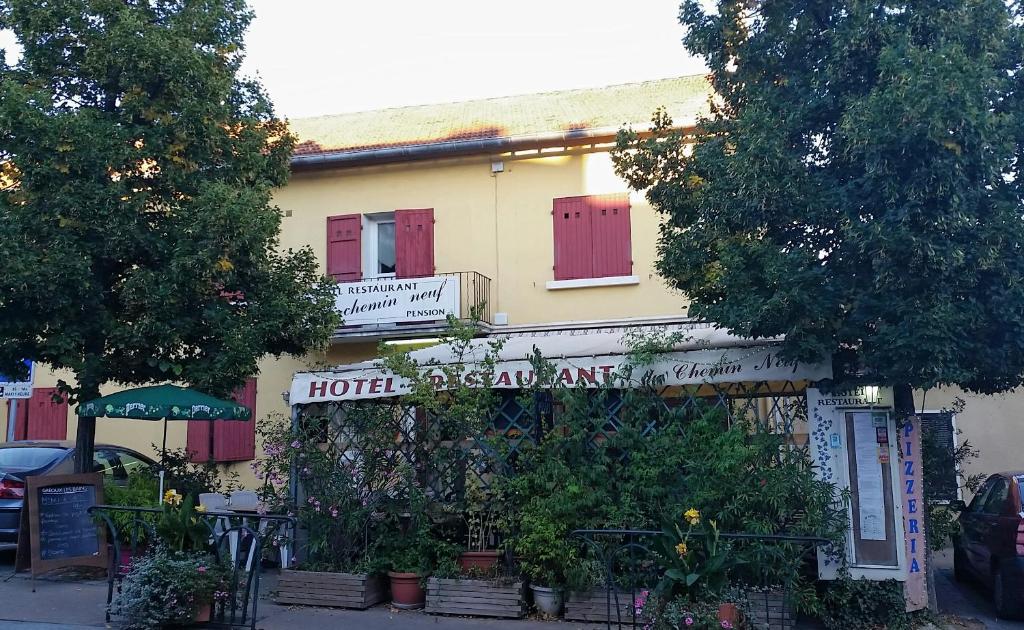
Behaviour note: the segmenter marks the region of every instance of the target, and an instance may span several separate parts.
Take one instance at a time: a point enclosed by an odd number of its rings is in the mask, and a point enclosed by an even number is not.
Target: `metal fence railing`
[[[581,602],[567,601],[566,619],[604,624],[606,628],[643,627],[651,624],[650,613],[637,604],[645,599],[644,592],[653,590],[661,578],[649,541],[664,532],[653,530],[611,529],[582,529],[571,532],[573,536],[582,540],[602,568],[602,596]],[[795,614],[786,584],[780,584],[777,589],[753,591],[744,594],[747,613],[753,618],[747,619],[747,626],[753,628],[792,628],[795,623]],[[748,533],[719,533],[722,540],[745,541],[796,545],[806,553],[821,545],[831,544],[828,539],[810,536],[752,534]],[[690,536],[701,537],[706,535],[700,532],[691,532]],[[579,612],[573,611],[574,604],[579,608]]]
[[[255,630],[258,610],[261,568],[265,543],[284,531],[294,531],[295,518],[276,515],[252,515],[235,512],[205,512],[200,515],[210,534],[208,550],[218,562],[227,565],[229,578],[225,597],[213,604],[211,620],[206,627],[232,628],[245,627]],[[160,508],[150,508],[98,505],[89,508],[88,512],[98,518],[106,525],[112,550],[108,576],[106,619],[108,623],[116,612],[111,610],[115,592],[120,593],[122,582],[131,570],[131,562],[125,562],[123,551],[130,551],[130,556],[135,557],[144,552],[139,542],[146,539],[157,540],[156,521],[163,512]],[[248,526],[249,521],[259,521],[255,529]],[[118,527],[115,521],[120,523],[126,527]],[[129,516],[117,518],[118,514]]]

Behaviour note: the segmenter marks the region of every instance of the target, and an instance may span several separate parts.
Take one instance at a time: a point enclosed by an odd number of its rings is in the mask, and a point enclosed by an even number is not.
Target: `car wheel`
[[[993,598],[997,616],[1004,619],[1014,619],[1020,617],[1020,602],[1017,595],[1008,590],[1003,574],[1002,570],[997,567],[993,579]]]
[[[971,577],[965,552],[960,547],[954,547],[953,562],[953,576],[955,581],[960,582],[967,582]]]

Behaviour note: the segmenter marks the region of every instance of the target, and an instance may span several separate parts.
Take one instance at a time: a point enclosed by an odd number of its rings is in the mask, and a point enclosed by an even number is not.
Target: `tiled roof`
[[[654,110],[664,106],[676,122],[689,122],[708,110],[709,86],[704,76],[682,77],[588,89],[581,89],[450,103],[406,107],[292,120],[289,125],[300,140],[294,155],[301,156],[411,146],[466,140],[518,137],[544,133],[620,127],[626,124],[640,125],[648,123]]]

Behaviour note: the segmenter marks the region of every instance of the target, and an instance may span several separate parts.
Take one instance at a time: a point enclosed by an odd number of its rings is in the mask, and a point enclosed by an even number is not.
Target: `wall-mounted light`
[[[879,386],[873,385],[868,385],[863,387],[865,402],[871,405],[876,405],[879,401]]]

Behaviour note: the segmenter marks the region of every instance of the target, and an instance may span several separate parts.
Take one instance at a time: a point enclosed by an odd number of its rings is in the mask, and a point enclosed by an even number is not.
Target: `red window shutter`
[[[432,276],[435,272],[434,261],[434,224],[433,209],[415,209],[411,210],[396,210],[395,217],[396,278]]]
[[[628,194],[595,195],[588,198],[592,220],[593,266],[593,278],[632,275],[630,210]]]
[[[591,237],[591,209],[584,196],[553,199],[554,262],[554,280],[567,280],[593,277],[593,261],[594,253]]]
[[[361,280],[361,215],[357,214],[328,217],[327,222],[327,274],[334,277],[339,282],[349,282]]]
[[[256,394],[257,390],[255,377],[246,380],[245,385],[232,394],[232,399],[249,408],[252,413],[249,421],[213,421],[214,439],[214,460],[219,462],[251,460],[255,458]]]
[[[15,439],[28,440],[67,440],[67,429],[68,407],[65,396],[61,395],[61,402],[54,402],[54,395],[58,392],[57,388],[34,388],[30,399],[19,399],[15,430]]]
[[[187,425],[187,430],[186,449],[190,456],[190,460],[194,463],[202,463],[210,460],[210,421],[190,420]]]

